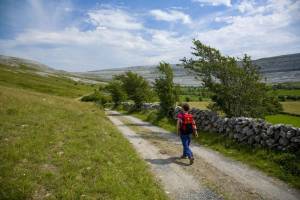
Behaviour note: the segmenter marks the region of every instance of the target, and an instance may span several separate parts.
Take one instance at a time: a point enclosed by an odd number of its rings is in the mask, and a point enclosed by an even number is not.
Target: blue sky
[[[300,1],[296,0],[164,0],[72,0],[17,0],[0,0],[0,54],[21,57],[35,60],[55,68],[70,71],[81,71],[142,65],[152,65],[164,61],[178,64],[183,57],[190,57],[192,38],[198,39],[204,43],[217,48],[226,55],[241,57],[245,52],[254,58],[258,58],[300,52]]]

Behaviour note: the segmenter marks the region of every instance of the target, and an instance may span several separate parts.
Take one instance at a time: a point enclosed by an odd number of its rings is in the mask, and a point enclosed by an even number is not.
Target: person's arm
[[[178,118],[177,121],[177,126],[176,131],[177,129],[177,135],[180,135],[180,118]]]
[[[195,121],[193,119],[194,132],[195,137],[198,137],[197,127]]]

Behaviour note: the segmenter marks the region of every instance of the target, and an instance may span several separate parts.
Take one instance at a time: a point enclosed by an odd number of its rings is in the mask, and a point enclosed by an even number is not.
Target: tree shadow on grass
[[[172,163],[174,163],[178,165],[185,166],[190,166],[190,164],[179,161],[180,159],[180,157],[168,157],[170,158],[162,159],[145,159],[145,161],[152,163],[150,164],[161,165],[168,165]]]

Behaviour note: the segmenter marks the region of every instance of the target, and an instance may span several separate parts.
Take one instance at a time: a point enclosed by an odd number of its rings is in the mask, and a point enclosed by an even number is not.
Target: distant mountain
[[[51,68],[44,64],[40,63],[36,61],[26,59],[15,57],[0,55],[0,64],[1,64],[12,67],[19,68],[36,70],[41,71],[45,71],[43,72],[50,71],[48,72],[58,71]]]
[[[261,68],[261,72],[264,73],[279,72],[286,71],[284,72],[291,71],[299,71],[300,69],[300,53],[296,53],[298,54],[293,54],[277,56],[273,57],[263,58],[252,61]]]
[[[61,70],[56,70],[44,64],[40,63],[36,61],[26,59],[15,57],[0,55],[0,67],[5,68],[8,70],[12,70],[25,73],[33,73],[42,76],[46,77],[49,76],[53,76],[65,78],[68,78],[74,81],[79,82],[90,83],[92,84],[101,83],[97,80],[92,80],[87,77],[83,77],[79,75],[71,73]]]
[[[26,59],[1,55],[0,56],[0,66],[8,67],[12,69],[16,69],[30,71],[37,74],[44,76],[52,75],[55,76],[63,76],[77,81],[93,83],[98,83],[102,81],[107,81],[111,80],[113,76],[123,73],[127,71],[132,71],[137,73],[141,75],[151,82],[154,81],[157,76],[156,65],[144,66],[139,66],[122,68],[108,69],[85,72],[76,73],[72,73],[60,70],[56,70],[48,66],[38,62]],[[285,55],[280,56],[264,58],[259,59],[252,61],[257,65],[258,65],[267,82],[271,83],[292,82],[300,81],[300,53],[295,54]],[[201,85],[201,81],[197,80],[193,75],[193,73],[187,70],[180,64],[171,64],[174,72],[174,82],[181,85],[190,86],[194,86]]]
[[[97,77],[103,80],[107,81],[111,80],[114,75],[118,75],[125,72],[130,71],[132,71],[141,75],[149,81],[151,82],[154,81],[158,74],[156,69],[157,65],[149,65],[147,66],[136,66],[134,67],[120,68],[103,70],[91,71],[83,73],[82,74],[88,77]],[[192,76],[188,71],[184,69],[182,65],[177,64],[173,64],[170,66],[172,66],[174,73],[174,82],[181,85],[200,85],[201,83]]]
[[[272,83],[287,82],[291,82],[300,81],[300,53],[295,54],[285,55],[280,56],[264,58],[259,59],[252,61],[257,65],[258,65],[267,82]],[[97,77],[103,80],[111,80],[114,75],[118,75],[127,71],[132,71],[137,73],[141,75],[145,78],[150,81],[154,81],[157,76],[156,70],[156,66],[152,65],[150,66],[139,66],[123,68],[108,69],[93,71],[86,72],[81,74],[90,77]],[[183,68],[182,64],[171,64],[174,72],[174,82],[178,84],[189,86],[196,86],[202,83],[194,78],[193,73]]]

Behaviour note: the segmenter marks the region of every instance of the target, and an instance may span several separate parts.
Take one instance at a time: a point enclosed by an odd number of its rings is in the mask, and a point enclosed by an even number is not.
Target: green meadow
[[[42,76],[37,74],[38,71],[27,68],[21,68],[21,70],[10,67],[0,64],[0,85],[5,86],[11,87],[15,87],[29,90],[54,95],[68,97],[79,97],[88,93],[93,92],[95,85],[88,84],[76,82],[62,75],[46,75]]]
[[[131,145],[111,123],[106,117],[103,111],[94,104],[81,102],[72,98],[93,91],[93,87],[88,85],[76,85],[76,82],[56,77],[43,77],[33,74],[9,71],[1,68],[0,77],[0,189],[0,199],[126,199],[166,199],[166,195],[152,175],[147,165],[137,154]]]
[[[276,92],[276,94],[280,95],[284,95],[289,96],[287,95],[294,96],[300,96],[300,89],[279,89],[275,90]]]

